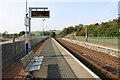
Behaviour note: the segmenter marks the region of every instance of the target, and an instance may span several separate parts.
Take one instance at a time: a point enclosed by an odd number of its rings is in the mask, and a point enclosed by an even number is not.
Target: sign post
[[[26,13],[25,22],[26,29],[25,40],[25,44],[26,50],[25,48],[26,52],[25,50],[26,54],[27,55],[29,51],[28,46],[28,33],[27,29],[29,25],[29,19]]]
[[[25,55],[27,55],[29,51],[28,46],[28,33],[27,29],[29,25],[29,20],[27,10],[27,0],[26,1],[26,11],[25,24],[26,28],[25,41]]]
[[[28,54],[28,53],[31,49],[31,18],[50,18],[50,10],[49,12],[48,7],[29,7],[29,17],[26,16],[25,20],[26,30],[26,54]],[[28,34],[27,32],[27,25],[29,29],[29,30]]]

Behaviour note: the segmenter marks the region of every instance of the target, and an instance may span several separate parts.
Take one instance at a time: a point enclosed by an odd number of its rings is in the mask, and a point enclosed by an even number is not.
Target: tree
[[[17,37],[19,35],[16,33],[14,33],[14,36]]]
[[[20,31],[18,35],[21,36],[25,34],[25,31],[21,31],[21,33]]]
[[[75,26],[75,31],[79,32],[82,28],[84,26],[81,24]]]
[[[2,36],[1,32],[0,34],[0,38]]]
[[[97,25],[99,25],[99,23],[94,24]]]
[[[76,33],[76,36],[85,36],[85,27],[83,27],[80,31]]]
[[[2,33],[3,38],[4,37],[8,37],[9,36],[7,31],[3,32],[5,33]]]
[[[120,35],[119,31],[120,27],[119,29],[120,21],[120,16],[118,19],[114,19],[109,21],[110,22],[102,22],[101,24],[97,23],[96,24],[86,25],[87,26],[87,30],[88,36],[97,37],[119,37]],[[75,33],[76,31],[76,35],[79,36],[85,36],[85,29],[82,24],[78,24],[80,25],[76,25],[75,27],[71,26],[67,28],[62,29],[64,30],[59,34],[61,37],[64,37],[68,34]]]
[[[50,36],[53,37],[57,36],[56,35],[55,32],[50,32]]]

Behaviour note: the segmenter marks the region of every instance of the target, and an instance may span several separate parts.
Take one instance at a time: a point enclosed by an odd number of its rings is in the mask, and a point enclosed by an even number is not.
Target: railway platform
[[[43,43],[42,47],[44,48],[38,47],[38,48],[35,53],[35,50],[34,53],[40,56],[44,56],[44,57],[41,68],[40,69],[40,70],[34,72],[35,79],[36,78],[41,80],[42,78],[43,80],[46,79],[55,80],[53,79],[58,80],[59,78],[59,80],[63,79],[64,80],[64,79],[77,80],[101,80],[98,76],[89,69],[84,65],[76,58],[69,52],[64,48],[53,38],[50,38],[46,40],[45,43]],[[23,78],[25,76],[30,75],[25,72],[24,71],[21,66],[21,63],[19,62],[11,69],[12,70],[7,73],[9,74],[3,77],[6,78]],[[16,75],[13,75],[14,74]]]
[[[50,38],[47,42],[44,47],[41,51],[40,56],[44,56],[44,57],[41,69],[39,71],[35,71],[34,73],[35,77],[40,78],[60,78],[58,79],[64,78],[76,80],[81,79],[87,79],[91,80],[89,79],[94,80],[99,79],[99,80],[101,79],[90,70],[81,63],[73,56],[65,49],[56,41],[52,38]]]

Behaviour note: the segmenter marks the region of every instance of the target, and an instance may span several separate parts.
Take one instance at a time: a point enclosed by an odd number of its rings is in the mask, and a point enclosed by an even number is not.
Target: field
[[[119,40],[117,37],[110,37],[112,38],[106,37],[88,37],[88,41],[96,42],[105,44],[116,45],[120,45]],[[78,40],[82,40],[86,41],[86,38],[85,37],[77,36],[69,36],[71,37],[66,37],[69,38]]]

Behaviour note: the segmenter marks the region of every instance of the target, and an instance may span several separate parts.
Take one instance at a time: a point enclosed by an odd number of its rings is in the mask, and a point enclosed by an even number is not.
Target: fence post
[[[115,39],[111,37],[112,41],[112,45],[115,45],[113,43],[113,39]]]
[[[13,52],[15,56],[14,57],[15,62],[16,60],[16,46],[15,39],[15,35],[13,35]]]

